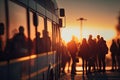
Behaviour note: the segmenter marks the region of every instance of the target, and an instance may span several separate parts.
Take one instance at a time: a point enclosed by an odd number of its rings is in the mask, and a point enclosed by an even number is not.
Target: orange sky
[[[87,19],[87,21],[84,21],[83,24],[83,37],[85,37],[89,35],[89,34],[93,34],[93,37],[96,37],[97,34],[99,34],[105,38],[106,40],[110,40],[116,36],[115,26],[117,25],[117,21],[118,13],[120,9],[120,4],[119,6],[120,0],[56,0],[58,4],[58,7],[61,8],[65,8],[66,16],[66,28],[65,28],[61,30],[62,34],[62,36],[65,40],[65,37],[67,40],[67,37],[72,35],[73,34],[77,36],[78,38],[80,35],[80,22],[76,20],[79,19],[77,18],[83,17]],[[64,33],[64,37],[63,36]]]
[[[98,34],[102,36],[107,42],[108,47],[110,47],[111,43],[111,40],[116,37],[116,32],[115,28],[118,23],[118,19],[117,19],[119,14],[120,8],[120,0],[56,0],[58,4],[59,9],[60,8],[64,8],[65,9],[66,19],[66,28],[62,28],[61,31],[62,34],[61,35],[64,41],[65,40],[67,42],[71,40],[71,36],[74,35],[78,37],[80,40],[80,22],[76,20],[81,17],[82,17],[87,19],[88,20],[83,22],[82,37],[88,38],[88,35],[91,34],[93,35],[93,38],[96,38],[96,34],[97,36]],[[110,58],[110,54],[107,54],[107,57]]]

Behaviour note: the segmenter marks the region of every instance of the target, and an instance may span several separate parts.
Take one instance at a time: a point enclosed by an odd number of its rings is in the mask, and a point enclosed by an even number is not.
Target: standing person
[[[97,35],[96,42],[96,68],[98,71],[99,67],[99,59],[100,49],[99,45],[100,47],[100,35]]]
[[[3,53],[2,48],[2,38],[0,34],[0,55]]]
[[[100,42],[100,47],[99,45],[100,50],[99,59],[99,66],[101,71],[101,68],[104,69],[102,71],[105,72],[105,65],[106,67],[105,62],[105,57],[108,52],[108,48],[106,42],[103,37],[101,37]]]
[[[43,31],[43,51],[46,52],[47,50],[47,52],[51,51],[51,39],[50,39],[48,31],[44,30]]]
[[[62,73],[65,73],[65,68],[68,61],[70,57],[68,53],[68,51],[66,46],[63,42],[61,47],[62,49]]]
[[[101,52],[100,54],[101,50],[100,51],[101,40],[100,35],[97,35],[97,54],[98,66],[99,71],[101,71],[101,62],[100,64],[101,60]]]
[[[33,41],[34,45],[34,52],[38,53],[37,54],[42,52],[43,50],[43,42],[41,37],[40,39],[41,33],[39,32],[37,32],[37,36],[36,37]],[[36,43],[36,41],[37,41],[37,42]]]
[[[2,36],[4,33],[4,24],[2,23],[0,23],[0,56],[3,52],[3,48],[2,50],[3,45]]]
[[[71,41],[69,42],[68,42],[67,46],[68,50],[70,53],[72,60],[72,65],[71,74],[76,74],[76,54],[78,50],[77,47],[77,45],[74,39],[74,36],[73,36]]]
[[[98,68],[98,63],[97,61],[98,57],[97,59],[98,55],[97,48],[98,50],[97,46],[97,42],[95,37],[94,39],[94,46],[93,50],[95,51],[93,51],[94,55],[93,53],[94,65],[94,70],[95,72]]]
[[[28,39],[26,37],[24,33],[24,28],[25,27],[21,26],[19,28],[19,33],[17,33],[13,36],[12,41],[12,43],[11,43],[13,47],[12,49],[13,53],[14,54],[18,53],[19,56],[22,56],[27,55],[28,51],[28,46],[27,42],[28,44]]]
[[[89,35],[88,43],[90,51],[89,49],[90,56],[89,54],[89,56],[88,67],[89,65],[88,70],[88,72],[91,72],[91,67],[93,67],[95,71],[95,57],[96,51],[95,47],[96,49],[96,44],[94,40],[92,39],[92,35]]]
[[[117,41],[118,45],[118,49],[117,58],[118,66],[118,70],[120,73],[120,40],[118,39]]]
[[[78,56],[81,57],[82,57],[82,62],[83,74],[84,76],[84,67],[86,71],[86,75],[87,73],[87,63],[88,65],[87,61],[88,63],[89,53],[89,46],[87,42],[86,38],[83,38],[82,43],[79,50]]]
[[[118,51],[118,47],[115,41],[113,39],[112,41],[112,45],[111,43],[110,49],[112,60],[112,71],[116,70],[117,68],[116,63],[117,65],[116,59]]]

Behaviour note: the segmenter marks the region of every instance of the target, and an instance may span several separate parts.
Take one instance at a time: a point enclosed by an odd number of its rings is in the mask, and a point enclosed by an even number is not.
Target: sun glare
[[[62,39],[66,42],[69,42],[71,40],[72,36],[74,36],[78,38],[79,40],[80,34],[79,29],[77,28],[62,28],[61,31],[61,35]]]
[[[99,30],[101,29],[97,30],[89,28],[85,28],[87,29],[83,29],[82,32],[82,38],[84,38],[88,39],[89,35],[91,34],[93,37],[93,39],[96,38],[97,35],[99,35],[103,37],[104,37],[104,39],[108,41],[115,37],[116,34],[114,30],[113,32],[112,28],[110,31],[110,28],[107,32],[107,30]],[[81,41],[80,38],[80,28],[78,27],[69,27],[67,28],[62,28],[61,31],[61,36],[62,38],[66,43],[70,41],[73,35],[76,37],[77,37],[78,40]]]

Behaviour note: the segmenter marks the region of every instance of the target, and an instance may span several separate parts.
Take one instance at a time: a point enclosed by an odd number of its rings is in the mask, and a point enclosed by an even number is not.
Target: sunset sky
[[[99,34],[105,38],[106,40],[110,40],[116,36],[116,32],[115,27],[117,24],[118,23],[117,18],[119,14],[120,8],[120,0],[56,0],[58,4],[59,9],[60,8],[64,8],[66,13],[66,28],[63,28],[61,32],[62,32],[62,36],[64,39],[68,39],[72,36],[70,35],[76,35],[74,36],[80,37],[80,21],[77,21],[78,18],[83,17],[87,19],[87,21],[84,21],[83,24],[83,37],[86,37],[87,38],[89,34],[92,34],[94,38],[98,34]]]

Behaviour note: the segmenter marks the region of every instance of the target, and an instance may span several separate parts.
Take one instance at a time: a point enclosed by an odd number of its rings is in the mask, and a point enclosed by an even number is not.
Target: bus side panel
[[[8,72],[7,74],[8,70],[8,66],[5,66],[8,64],[4,65],[0,65],[0,79],[4,80],[8,80]]]
[[[48,68],[47,58],[47,54],[45,53],[41,54],[43,55],[42,57],[40,53],[40,57],[39,54],[36,58],[32,59],[31,58],[30,65],[30,71],[31,75],[34,75],[32,76],[31,76],[31,80],[35,80],[38,79],[43,80],[43,79],[45,75],[44,74],[45,70],[46,72]]]
[[[46,80],[50,77],[54,77],[55,79],[55,76],[59,76],[58,75],[59,70],[58,72],[59,67],[58,69],[59,66],[57,62],[56,60],[55,62],[55,59],[56,53],[50,52],[49,54],[45,53],[41,54],[38,55],[38,57],[32,58],[28,58],[29,56],[24,57],[16,59],[10,60],[9,62],[9,66],[7,63],[3,65],[0,65],[0,78],[3,80],[28,80],[30,77],[30,80],[38,80],[36,79],[42,80]],[[53,71],[52,74],[50,73],[51,69]],[[24,59],[26,60],[21,60]],[[26,58],[28,59],[25,59]]]
[[[23,77],[29,74],[29,61],[28,60],[26,61],[13,63],[9,65],[9,76],[10,78],[8,79],[13,80],[21,80],[21,79],[26,77]]]
[[[45,55],[40,57],[38,57],[38,62],[37,60],[38,64],[38,69],[40,69],[49,65],[48,64],[47,54],[45,52]]]

